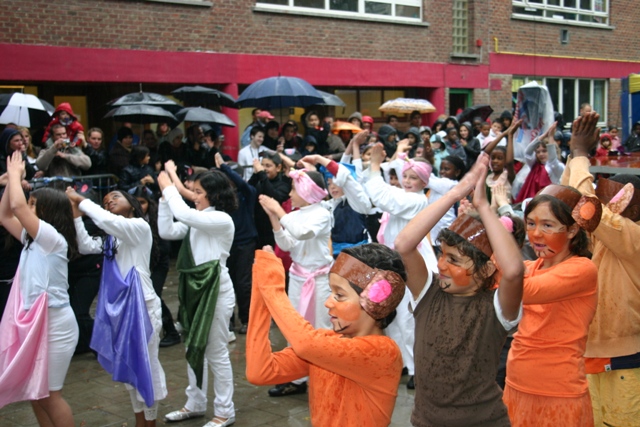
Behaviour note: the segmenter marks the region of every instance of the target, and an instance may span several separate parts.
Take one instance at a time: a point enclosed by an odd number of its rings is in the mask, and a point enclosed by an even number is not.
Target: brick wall
[[[622,127],[622,121],[620,103],[620,99],[622,92],[621,79],[609,79],[608,96],[608,125],[614,125],[618,127]]]
[[[507,0],[491,0],[491,19],[493,23],[490,30],[493,51],[493,37],[497,37],[499,41],[499,50],[503,51],[527,53],[624,60],[637,60],[640,56],[640,45],[638,42],[638,22],[640,22],[640,11],[637,0],[620,0],[610,1],[610,23],[615,29],[600,29],[511,19],[512,4]],[[567,29],[569,33],[569,43],[564,45],[560,43],[560,29]]]

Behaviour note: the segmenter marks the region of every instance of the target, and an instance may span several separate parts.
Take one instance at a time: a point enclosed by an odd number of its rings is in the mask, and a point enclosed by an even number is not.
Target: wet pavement
[[[123,385],[112,381],[92,353],[74,356],[66,378],[63,395],[73,410],[76,427],[136,426],[128,392]],[[236,427],[270,426],[275,427],[287,426],[300,427],[311,426],[308,408],[307,394],[277,398],[267,396],[268,387],[254,386],[247,381],[245,374],[245,336],[236,333],[236,341],[229,344],[231,361],[233,366],[235,387],[234,400],[236,411]],[[202,427],[213,415],[213,392],[210,380],[209,405],[205,418],[197,418],[175,423],[167,423],[163,421],[164,414],[181,408],[187,400],[184,391],[187,385],[186,362],[182,344],[160,350],[160,361],[166,373],[168,395],[159,405],[157,426],[170,424],[179,427]],[[28,402],[19,402],[0,409],[0,427],[37,427],[38,423]],[[413,392],[406,389],[407,376],[403,376],[398,391],[398,396],[391,426],[396,427],[410,426],[409,418],[413,405]],[[172,313],[177,313],[178,306],[177,293],[177,278],[173,269],[168,277],[163,296]],[[287,344],[275,326],[271,331],[271,339],[275,349],[281,349]]]

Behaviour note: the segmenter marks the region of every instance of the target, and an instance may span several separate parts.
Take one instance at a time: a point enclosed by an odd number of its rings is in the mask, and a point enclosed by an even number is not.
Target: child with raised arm
[[[103,208],[85,198],[69,187],[66,193],[74,208],[75,226],[80,254],[105,254],[93,335],[90,346],[97,352],[99,362],[112,376],[115,381],[124,382],[129,393],[136,419],[136,427],[151,427],[156,425],[158,401],[164,399],[167,393],[165,377],[158,355],[162,317],[161,302],[153,287],[149,269],[154,245],[152,230],[143,213],[139,201],[126,192],[118,190],[109,193],[103,198]],[[106,239],[89,236],[81,217],[82,213],[89,216],[98,228],[107,233]],[[123,319],[137,319],[131,323]],[[121,367],[129,365],[129,370]]]
[[[188,400],[182,409],[165,414],[166,421],[180,421],[205,415],[207,404],[207,393],[208,377],[206,367],[207,363],[214,374],[214,418],[205,425],[209,427],[225,427],[235,423],[235,408],[232,400],[234,388],[232,371],[227,344],[229,322],[235,303],[233,287],[226,264],[233,241],[235,228],[230,213],[237,209],[237,198],[230,181],[221,171],[216,170],[196,176],[193,189],[195,209],[189,208],[180,195],[171,177],[164,172],[159,175],[158,182],[163,194],[159,207],[158,226],[160,237],[169,240],[183,239],[176,266],[179,273],[179,296],[180,302],[179,319],[186,332],[185,341],[187,352],[189,386],[185,389]]]
[[[404,228],[395,241],[396,250],[401,254],[408,274],[407,285],[411,293],[416,325],[415,357],[416,363],[416,391],[411,423],[416,427],[437,426],[510,426],[506,408],[502,401],[502,393],[495,381],[501,349],[508,331],[518,324],[522,292],[523,264],[516,242],[489,206],[484,189],[488,160],[487,154],[481,154],[471,171],[449,192],[421,212]],[[443,253],[438,261],[439,274],[429,268],[417,249],[423,238],[452,205],[469,194],[475,186],[473,202],[480,219],[465,214],[458,217],[449,228],[441,231],[438,237]],[[492,254],[502,270],[500,287],[495,291],[496,266],[491,260]]]
[[[382,333],[394,316],[396,307],[404,295],[406,277],[401,259],[395,251],[378,244],[367,244],[342,250],[330,272],[331,295],[324,301],[324,311],[328,309],[333,330],[316,329],[300,315],[287,299],[284,287],[284,271],[279,260],[266,250],[256,252],[253,274],[254,279],[249,330],[247,337],[247,378],[251,383],[260,385],[288,381],[305,375],[309,376],[309,403],[312,425],[326,427],[345,426],[381,427],[390,425],[402,368],[401,354],[396,344]],[[272,317],[291,346],[274,353],[268,338]]]
[[[79,332],[75,317],[69,303],[67,269],[68,261],[77,255],[77,246],[71,206],[62,191],[45,188],[32,192],[27,202],[21,184],[25,167],[21,151],[15,151],[7,161],[8,182],[0,204],[0,223],[7,231],[24,245],[10,295],[0,327],[0,407],[16,401],[29,400],[40,426],[66,427],[74,425],[72,410],[62,396],[62,389],[69,365],[78,341]]]
[[[294,183],[290,192],[292,207],[299,209],[287,214],[276,200],[264,195],[259,196],[260,203],[269,216],[274,232],[275,241],[282,250],[289,251],[293,262],[289,271],[289,285],[288,292],[291,303],[315,328],[329,328],[331,324],[330,319],[323,307],[323,303],[328,297],[331,291],[329,287],[329,270],[333,261],[329,243],[331,231],[331,213],[321,205],[321,201],[328,195],[322,175],[316,171],[292,170],[289,174]],[[290,383],[280,384],[269,391],[270,396],[275,397],[303,393],[307,390],[306,378],[301,378]]]

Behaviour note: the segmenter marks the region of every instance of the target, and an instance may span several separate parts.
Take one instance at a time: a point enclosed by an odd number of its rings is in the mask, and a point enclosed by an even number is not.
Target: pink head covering
[[[296,191],[302,199],[311,204],[317,203],[323,200],[328,194],[328,192],[320,187],[306,174],[304,170],[291,170],[288,175],[293,181]]]
[[[402,174],[407,170],[412,169],[425,184],[425,186],[428,185],[430,176],[432,172],[432,167],[430,163],[426,162],[419,162],[406,158],[406,153],[401,153],[398,157],[406,161],[405,162],[402,168]]]

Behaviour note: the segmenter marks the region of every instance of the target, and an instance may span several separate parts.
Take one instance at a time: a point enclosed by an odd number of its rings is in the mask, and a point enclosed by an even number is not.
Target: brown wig
[[[67,258],[71,261],[79,256],[77,240],[72,208],[70,201],[64,192],[50,188],[41,188],[34,191],[29,195],[36,200],[35,212],[38,218],[54,227],[65,239],[68,245]],[[27,249],[33,240],[29,235],[27,241]]]

